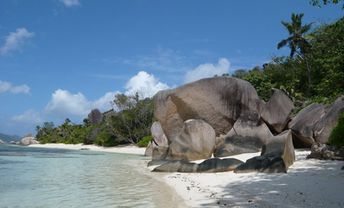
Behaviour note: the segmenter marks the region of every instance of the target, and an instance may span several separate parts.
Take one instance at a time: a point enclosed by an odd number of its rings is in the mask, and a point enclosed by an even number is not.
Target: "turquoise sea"
[[[178,200],[164,184],[158,181],[148,174],[144,174],[144,157],[134,155],[98,152],[83,150],[72,150],[37,148],[6,145],[0,145],[0,207],[71,207],[143,207],[147,208],[152,207],[175,207],[175,200]]]

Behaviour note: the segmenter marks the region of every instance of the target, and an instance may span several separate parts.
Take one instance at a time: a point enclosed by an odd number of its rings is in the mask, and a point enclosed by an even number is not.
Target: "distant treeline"
[[[96,144],[102,146],[113,146],[130,143],[137,144],[144,147],[150,140],[150,126],[152,125],[153,117],[153,107],[152,100],[148,98],[140,100],[138,95],[132,96],[127,96],[123,94],[117,94],[114,99],[114,105],[117,109],[117,111],[111,110],[103,113],[96,109],[92,110],[84,120],[82,124],[74,124],[67,118],[64,123],[59,126],[55,127],[53,122],[46,122],[41,126],[36,127],[37,134],[36,137],[40,143],[58,143],[75,144],[79,143],[90,144]]]

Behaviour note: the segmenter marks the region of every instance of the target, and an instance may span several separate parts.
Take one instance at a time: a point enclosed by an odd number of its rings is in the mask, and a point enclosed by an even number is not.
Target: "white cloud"
[[[92,102],[91,107],[92,109],[96,108],[100,110],[101,111],[105,111],[111,109],[112,105],[111,104],[114,99],[116,94],[119,94],[119,92],[106,92],[105,95],[96,100]]]
[[[46,106],[44,111],[47,116],[52,116],[56,119],[57,118],[63,119],[67,118],[76,119],[80,119],[85,118],[92,109],[96,108],[103,112],[112,108],[111,104],[115,97],[115,95],[121,92],[107,92],[101,97],[95,100],[90,100],[85,97],[85,95],[80,92],[74,94],[68,91],[69,90],[57,89],[52,95],[51,99]],[[166,84],[162,83],[156,78],[153,75],[143,71],[140,71],[137,75],[133,76],[126,84],[125,88],[126,90],[125,95],[132,95],[138,92],[141,98],[152,97],[157,91],[169,88]]]
[[[195,81],[203,78],[212,77],[216,75],[221,75],[227,73],[229,73],[230,63],[226,58],[220,58],[217,64],[205,63],[207,64],[202,64],[196,67],[196,68],[192,70],[187,72],[184,79],[185,79],[185,83],[187,83]]]
[[[17,28],[15,32],[12,32],[6,37],[4,45],[0,48],[0,55],[5,55],[10,53],[14,51],[20,51],[26,42],[30,39],[34,37],[34,33],[33,32],[29,32],[26,28]]]
[[[72,94],[72,93],[66,90],[58,89],[52,95],[51,99],[45,108],[45,113],[56,116],[60,118],[81,118],[85,118],[92,109],[97,108],[102,111],[108,110],[112,107],[110,103],[114,99],[114,95],[119,92],[108,92],[103,96],[96,100],[92,101],[89,100],[81,93]]]
[[[45,108],[46,112],[53,114],[59,115],[63,117],[70,116],[82,116],[87,115],[89,109],[90,103],[82,93],[72,94],[68,91],[67,90],[57,89],[52,95],[52,97],[50,101]]]
[[[18,94],[21,93],[26,94],[30,93],[30,87],[25,84],[21,85],[13,85],[12,83],[5,81],[1,81],[0,79],[0,94],[3,93],[9,92],[14,94]]]
[[[61,4],[62,3],[67,7],[79,6],[80,5],[80,1],[78,0],[60,0]]]
[[[11,119],[11,121],[18,123],[34,124],[38,124],[42,122],[42,120],[41,115],[37,112],[31,109],[26,111],[23,114],[14,116]]]
[[[126,90],[125,94],[128,95],[133,95],[137,92],[141,98],[145,98],[154,96],[158,91],[168,89],[169,87],[167,84],[159,82],[160,81],[156,78],[155,78],[153,74],[148,74],[148,73],[144,71],[140,71],[137,75],[133,76],[126,84],[125,88]]]

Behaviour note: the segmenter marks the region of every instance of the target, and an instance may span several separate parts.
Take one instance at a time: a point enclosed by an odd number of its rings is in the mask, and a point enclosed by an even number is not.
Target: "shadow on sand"
[[[289,208],[312,207],[344,207],[344,171],[340,168],[344,165],[344,161],[331,161],[307,160],[302,155],[290,168],[287,174],[271,174],[257,173],[241,174],[239,180],[232,181],[225,186],[223,192],[217,195],[215,203],[202,204],[202,207],[284,207]]]

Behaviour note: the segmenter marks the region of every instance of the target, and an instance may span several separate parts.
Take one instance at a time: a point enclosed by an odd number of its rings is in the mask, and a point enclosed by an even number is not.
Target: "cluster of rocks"
[[[323,160],[344,160],[344,147],[340,147],[340,148],[332,146],[327,146],[329,145],[318,143],[316,143],[312,145],[311,150],[311,154],[306,157],[309,158],[313,158]]]
[[[23,138],[19,141],[19,145],[27,146],[33,144],[39,144],[39,143],[35,138],[31,136],[28,136]]]
[[[294,108],[293,101],[285,92],[275,89],[269,101],[265,102],[259,98],[255,89],[249,82],[240,79],[229,77],[217,77],[200,80],[171,90],[159,91],[154,98],[155,109],[154,114],[156,120],[153,124],[151,130],[154,141],[147,147],[146,155],[151,155],[153,163],[162,163],[155,171],[204,172],[233,170],[237,172],[257,171],[262,172],[286,172],[289,166],[293,164],[295,157],[293,144],[305,147],[309,147],[317,142],[326,143],[332,129],[336,124],[340,114],[344,109],[344,96],[338,98],[332,105],[328,106],[313,104],[300,111],[295,117],[291,118],[291,113]],[[245,162],[229,161],[212,157],[224,157],[244,153],[257,152],[261,150],[261,155],[250,159]],[[187,161],[206,159],[203,163],[197,164]]]
[[[340,96],[333,104],[327,106],[320,104],[315,103],[308,106],[300,111],[291,121],[288,125],[288,128],[292,130],[299,145],[307,147],[310,147],[317,142],[323,144],[327,143],[332,130],[336,125],[338,121],[340,115],[344,110],[344,96]]]

